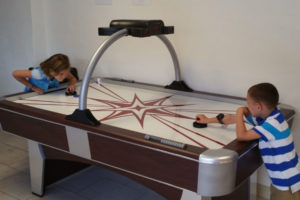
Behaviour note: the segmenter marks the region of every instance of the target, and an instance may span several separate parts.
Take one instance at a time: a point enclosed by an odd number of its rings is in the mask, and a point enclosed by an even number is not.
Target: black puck
[[[203,123],[199,123],[195,121],[193,124],[194,127],[197,128],[206,128],[207,126],[207,124]]]

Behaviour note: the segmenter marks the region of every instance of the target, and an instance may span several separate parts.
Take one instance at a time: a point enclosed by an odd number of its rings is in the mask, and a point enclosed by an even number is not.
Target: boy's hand
[[[75,84],[70,84],[72,85],[68,85],[68,87],[66,89],[67,92],[73,92],[77,89],[76,88]]]
[[[239,107],[236,112],[237,117],[238,116],[242,116],[245,115],[245,117],[248,117],[250,113],[249,109],[247,108],[249,107]]]
[[[241,107],[237,109],[236,113],[237,117],[236,122],[236,130],[237,140],[242,141],[247,141],[257,139],[261,137],[261,135],[260,135],[252,129],[248,130],[246,128],[243,118],[244,114],[247,118],[249,116],[250,112],[248,108],[246,107]]]
[[[196,115],[196,122],[198,123],[207,124],[208,123],[208,119],[205,115],[201,114],[197,114],[199,115]]]
[[[42,89],[35,86],[33,86],[32,85],[31,90],[39,94],[43,94],[44,93],[44,89],[43,91]]]

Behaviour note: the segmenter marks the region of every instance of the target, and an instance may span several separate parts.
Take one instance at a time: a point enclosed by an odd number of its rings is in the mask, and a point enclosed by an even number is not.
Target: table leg
[[[60,180],[78,172],[90,166],[90,164],[73,162],[73,161],[64,160],[56,159],[48,159],[45,153],[45,146],[33,141],[28,140],[29,152],[30,174],[31,183],[31,187],[32,193],[38,196],[43,196],[47,186],[52,184]]]
[[[44,194],[44,176],[45,162],[45,158],[43,150],[41,145],[36,142],[29,140],[28,141],[29,158],[30,170],[31,185],[32,193],[33,193],[39,196],[43,196]]]

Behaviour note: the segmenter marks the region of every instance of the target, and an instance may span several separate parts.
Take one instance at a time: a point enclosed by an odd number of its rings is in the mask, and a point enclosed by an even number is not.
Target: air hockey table
[[[0,122],[3,130],[28,139],[29,143],[30,167],[32,191],[37,194],[42,195],[46,186],[63,177],[90,165],[105,167],[127,176],[145,185],[169,199],[182,199],[190,193],[213,197],[217,199],[234,192],[245,183],[248,188],[249,176],[262,164],[256,142],[237,142],[234,124],[226,127],[219,124],[209,124],[207,128],[194,128],[192,124],[197,113],[204,113],[209,116],[215,116],[219,113],[235,113],[236,108],[243,104],[243,100],[236,98],[221,96],[198,92],[185,92],[166,89],[162,87],[139,83],[132,83],[107,79],[103,79],[101,84],[93,83],[89,84],[88,105],[95,117],[101,121],[101,126],[91,126],[65,119],[78,105],[78,98],[73,96],[65,96],[64,90],[53,91],[44,95],[37,95],[33,93],[19,94],[7,97],[0,101]],[[294,112],[288,109],[281,108],[290,123]],[[244,189],[242,195],[247,196],[249,192]],[[240,195],[238,199],[243,199]]]
[[[103,53],[113,42],[109,38],[96,52],[92,58],[82,82],[78,86],[79,96],[66,96],[63,88],[49,90],[45,95],[38,95],[34,93],[21,93],[7,96],[0,99],[0,128],[5,131],[28,139],[30,166],[31,188],[33,193],[42,196],[47,186],[57,181],[92,165],[103,167],[114,171],[130,178],[155,191],[170,200],[183,199],[240,199],[249,199],[249,178],[262,164],[257,141],[247,142],[240,142],[236,140],[235,125],[224,126],[220,124],[209,124],[207,128],[198,129],[193,126],[196,114],[203,113],[211,117],[221,113],[234,113],[238,107],[246,104],[245,99],[236,97],[189,90],[181,81],[179,73],[175,73],[178,80],[174,85],[184,86],[185,90],[111,78],[91,79],[93,69]],[[121,22],[122,27],[113,27],[112,36],[113,40],[124,35],[136,35],[140,36],[144,34],[152,35],[172,32],[172,29],[163,27],[161,32],[156,32],[157,21],[151,25],[153,21],[141,22],[146,27],[131,30],[128,26],[128,20],[125,29]],[[291,107],[280,104],[279,107],[284,114],[291,127],[295,112]],[[171,54],[175,68],[175,72],[179,72],[177,58],[174,49],[166,39],[159,34],[159,38],[165,43]],[[91,119],[91,123],[81,119],[76,119],[78,112],[82,112]],[[149,23],[154,31],[149,34]]]

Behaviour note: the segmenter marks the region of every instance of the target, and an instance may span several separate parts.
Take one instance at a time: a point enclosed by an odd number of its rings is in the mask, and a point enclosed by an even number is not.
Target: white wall
[[[33,49],[32,42],[32,28],[30,6],[30,0],[0,0],[0,96],[17,92],[22,90],[23,86],[16,82],[11,75],[12,71],[16,69],[28,68],[32,63],[32,56],[33,58],[32,49]]]
[[[48,35],[46,31],[45,23],[44,10],[45,10],[44,5],[44,1],[42,0],[30,0],[31,11],[32,31],[32,42],[33,50],[32,48],[33,54],[33,65],[35,65],[39,63],[49,56],[47,47],[46,39]]]
[[[175,47],[181,65],[182,77],[193,89],[238,96],[245,96],[247,89],[252,85],[259,82],[271,82],[276,85],[281,95],[280,101],[295,107],[297,113],[295,118],[293,131],[298,153],[300,153],[300,120],[298,112],[300,111],[300,94],[298,90],[300,70],[300,11],[300,1],[294,0],[241,0],[151,0],[149,4],[143,5],[133,5],[132,0],[112,0],[112,5],[101,6],[95,4],[95,0],[30,0],[0,0],[0,20],[1,24],[0,35],[1,95],[21,87],[9,77],[12,70],[16,67],[24,67],[54,53],[61,52],[68,54],[73,65],[79,69],[81,77],[93,53],[107,37],[101,37],[97,35],[97,27],[102,26],[108,26],[111,19],[163,19],[166,25],[175,25],[175,34],[168,36]],[[170,56],[162,43],[155,37],[141,39],[126,37],[115,43],[104,55],[100,61],[95,72],[95,76],[113,76],[164,85],[169,83],[175,78]],[[3,83],[10,83],[7,87],[3,88]],[[27,12],[31,12],[32,20]],[[3,29],[3,25],[8,28]]]

